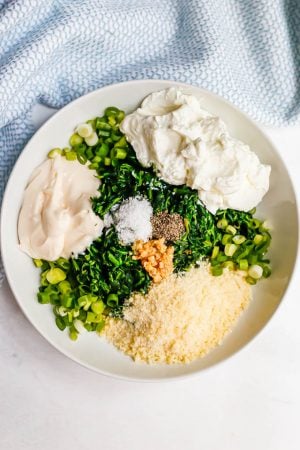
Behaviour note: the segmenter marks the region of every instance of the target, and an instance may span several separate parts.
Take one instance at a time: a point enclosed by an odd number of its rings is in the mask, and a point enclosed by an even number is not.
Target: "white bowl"
[[[256,124],[236,108],[223,99],[203,89],[175,82],[145,80],[128,82],[105,87],[90,93],[72,102],[57,113],[44,124],[27,144],[14,167],[7,185],[2,207],[1,232],[2,256],[7,277],[12,290],[22,310],[33,325],[53,346],[70,358],[85,366],[101,373],[127,379],[142,380],[157,380],[175,378],[194,374],[223,360],[235,353],[244,346],[264,327],[278,307],[289,283],[295,263],[298,244],[298,224],[296,200],[290,177],[280,157],[272,144]],[[24,189],[31,173],[35,167],[43,161],[51,148],[67,146],[69,137],[77,124],[97,115],[101,115],[105,107],[114,105],[128,112],[134,110],[148,93],[177,85],[202,99],[203,107],[222,118],[228,124],[231,134],[249,144],[263,162],[272,165],[270,189],[258,209],[257,215],[267,219],[273,224],[272,245],[269,254],[273,269],[272,277],[262,281],[254,288],[254,298],[250,306],[241,318],[231,334],[224,340],[223,344],[204,357],[186,365],[150,365],[135,363],[94,333],[87,333],[74,342],[69,339],[66,332],[62,332],[56,327],[50,305],[40,305],[36,299],[36,293],[39,283],[39,272],[34,267],[30,258],[18,249],[17,220]]]

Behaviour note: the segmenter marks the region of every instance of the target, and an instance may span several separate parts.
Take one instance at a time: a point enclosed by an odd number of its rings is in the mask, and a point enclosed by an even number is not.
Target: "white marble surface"
[[[67,449],[142,450],[300,450],[299,420],[300,412],[300,308],[298,281],[300,275],[296,274],[290,289],[281,306],[267,327],[254,341],[238,354],[224,363],[200,374],[198,378],[185,381],[156,384],[133,383],[106,378],[81,367],[60,354],[45,341],[26,320],[16,303],[6,282],[0,290],[0,450],[63,450]],[[300,191],[299,167],[300,161],[300,128],[265,130],[277,146],[292,176],[299,197]],[[33,116],[37,127],[51,113],[46,109],[36,108]]]

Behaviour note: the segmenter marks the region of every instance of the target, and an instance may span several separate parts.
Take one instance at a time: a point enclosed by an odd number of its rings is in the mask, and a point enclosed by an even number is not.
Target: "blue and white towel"
[[[116,82],[135,79],[170,79],[189,83],[206,88],[223,96],[256,119],[266,124],[278,125],[300,121],[300,1],[296,0],[0,0],[0,201],[10,171],[17,157],[34,130],[31,121],[31,111],[34,104],[40,103],[59,108],[74,99],[96,88]]]

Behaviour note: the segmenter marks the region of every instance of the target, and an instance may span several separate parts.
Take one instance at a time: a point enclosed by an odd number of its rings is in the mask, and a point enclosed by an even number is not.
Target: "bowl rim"
[[[11,291],[15,300],[26,318],[39,334],[57,351],[66,356],[73,361],[90,370],[99,374],[119,380],[132,382],[151,383],[178,381],[199,377],[201,374],[218,367],[240,353],[244,349],[249,348],[261,334],[270,324],[275,314],[282,305],[285,298],[295,281],[295,275],[299,266],[299,230],[300,214],[297,193],[294,186],[293,180],[288,169],[283,160],[276,146],[263,130],[260,124],[256,122],[245,113],[225,98],[207,89],[194,85],[177,81],[165,79],[138,79],[109,84],[91,91],[73,100],[58,110],[38,128],[27,142],[17,158],[11,171],[6,185],[2,201],[0,216],[0,248],[3,248],[4,230],[4,212],[7,207],[8,195],[9,188],[12,181],[15,168],[21,156],[31,142],[38,134],[61,114],[78,103],[84,98],[92,97],[97,93],[111,88],[135,84],[145,84],[150,83],[155,84],[168,83],[183,89],[196,88],[224,103],[243,116],[253,126],[258,129],[263,137],[268,143],[285,169],[289,179],[295,202],[296,213],[296,223],[297,227],[296,236],[297,243],[295,253],[292,270],[290,274],[288,282],[282,294],[280,301],[266,322],[246,343],[229,355],[211,365],[187,374],[181,374],[163,377],[152,377],[135,378],[131,376],[121,375],[97,368],[89,364],[82,361],[68,351],[61,348],[49,337],[34,324],[30,317],[23,308],[16,295],[8,270],[6,270],[6,261],[2,254],[2,261],[6,277]]]

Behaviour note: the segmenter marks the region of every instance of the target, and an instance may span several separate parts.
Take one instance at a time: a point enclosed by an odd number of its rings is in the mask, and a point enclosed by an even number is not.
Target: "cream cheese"
[[[103,222],[92,210],[90,198],[98,195],[98,189],[100,182],[96,177],[96,172],[81,164],[77,161],[68,161],[59,155],[52,159],[48,159],[35,169],[31,176],[25,191],[18,222],[18,232],[21,249],[31,257],[52,261],[62,257],[69,258],[72,254],[76,255],[82,252],[101,234],[103,227]]]
[[[172,185],[178,185],[185,184],[194,189],[198,190],[199,197],[210,212],[214,213],[219,209],[225,209],[230,208],[244,211],[248,211],[257,205],[269,188],[270,166],[261,164],[256,154],[244,143],[232,137],[223,121],[202,108],[199,100],[194,96],[186,94],[181,90],[174,87],[150,94],[136,111],[125,117],[121,125],[121,130],[132,145],[136,153],[137,158],[143,167],[155,166],[161,178]]]

